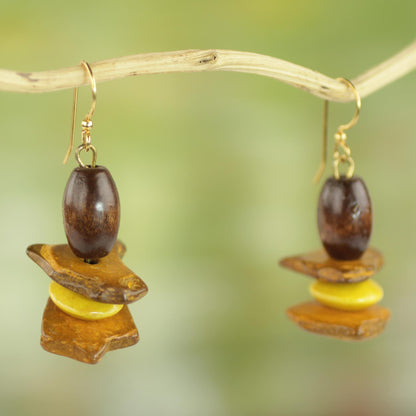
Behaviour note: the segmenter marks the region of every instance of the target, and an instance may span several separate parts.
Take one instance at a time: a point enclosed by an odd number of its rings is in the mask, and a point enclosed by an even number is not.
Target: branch
[[[221,71],[235,71],[267,76],[281,81],[320,97],[331,101],[346,102],[354,99],[352,93],[343,83],[312,70],[280,59],[254,53],[226,50],[186,50],[180,51],[141,54],[100,61],[91,64],[97,83],[137,75],[184,72]],[[0,69],[0,90],[23,93],[42,93],[77,87],[90,83],[82,65],[72,67],[49,71],[26,73]],[[416,42],[391,58],[366,72],[352,81],[362,97],[367,96],[410,72],[416,68]]]

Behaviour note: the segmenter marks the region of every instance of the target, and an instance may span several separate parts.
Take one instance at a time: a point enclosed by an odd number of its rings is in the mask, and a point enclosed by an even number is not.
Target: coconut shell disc
[[[28,256],[36,263],[54,280],[59,284],[79,294],[98,302],[116,304],[127,304],[136,301],[145,295],[149,289],[142,280],[123,264],[121,259],[126,250],[125,246],[118,240],[112,250],[107,256],[100,258],[97,264],[90,264],[79,258],[73,253],[68,244],[56,245],[37,244],[29,246],[27,250]]]
[[[49,297],[45,308],[42,322],[41,337],[41,346],[47,351],[55,354],[65,356],[89,364],[95,364],[99,362],[106,352],[130,346],[136,344],[139,340],[139,335],[131,315],[127,306],[124,306],[119,313],[111,317],[99,320],[89,321],[78,319],[66,314],[57,307]]]
[[[383,331],[390,317],[390,311],[382,306],[375,305],[360,311],[344,311],[333,309],[313,301],[300,304],[292,307],[287,310],[287,314],[289,318],[302,328],[311,332],[344,340],[359,341],[375,337]]]
[[[368,248],[359,260],[346,261],[336,260],[328,255],[324,249],[286,258],[280,261],[281,266],[298,272],[307,275],[314,277],[322,281],[337,283],[357,283],[368,279],[381,268],[384,262],[382,253],[372,248]]]

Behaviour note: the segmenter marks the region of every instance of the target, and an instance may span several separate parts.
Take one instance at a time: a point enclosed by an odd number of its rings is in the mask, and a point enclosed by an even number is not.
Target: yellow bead
[[[377,303],[383,298],[383,289],[374,281],[370,279],[365,281],[357,283],[336,283],[322,282],[318,280],[310,285],[310,292],[316,300],[323,304],[336,309],[351,311],[361,310]]]
[[[122,309],[123,305],[100,303],[78,294],[52,281],[49,287],[49,293],[50,297],[57,307],[69,315],[73,316],[73,317],[85,320],[97,320],[106,318],[114,315]]]

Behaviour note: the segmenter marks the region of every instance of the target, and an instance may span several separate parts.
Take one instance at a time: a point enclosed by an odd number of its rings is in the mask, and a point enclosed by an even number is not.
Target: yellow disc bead
[[[357,283],[335,283],[323,282],[318,280],[310,285],[310,292],[316,300],[325,305],[339,310],[354,311],[361,310],[373,305],[380,301],[383,297],[383,289],[374,281],[370,279],[365,281]]]
[[[52,281],[49,287],[49,293],[50,297],[56,306],[69,315],[73,316],[73,317],[85,320],[97,320],[106,318],[114,315],[122,309],[123,305],[115,304],[109,304],[97,302],[76,293]]]

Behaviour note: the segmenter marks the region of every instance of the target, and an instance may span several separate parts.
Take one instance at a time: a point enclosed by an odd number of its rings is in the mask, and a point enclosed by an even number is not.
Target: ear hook
[[[323,123],[322,146],[322,152],[320,165],[317,172],[314,177],[313,181],[317,184],[320,180],[324,172],[326,166],[327,148],[327,131],[328,121],[329,101],[325,99],[324,104],[324,119]]]
[[[79,158],[79,152],[84,149],[87,151],[91,149],[93,152],[93,161],[91,166],[95,168],[96,154],[96,149],[91,144],[90,131],[93,125],[91,119],[94,113],[96,106],[97,94],[96,81],[91,68],[87,62],[83,60],[80,63],[86,70],[89,76],[92,93],[92,103],[89,111],[82,122],[82,134],[83,144],[78,147],[76,157],[79,164],[83,167],[85,166]],[[66,154],[63,163],[66,164],[72,151],[74,143],[75,126],[77,109],[78,93],[78,87],[74,88],[73,101],[73,107],[72,116],[71,133],[69,146]]]
[[[352,82],[345,78],[338,78],[336,79],[342,82],[351,89],[354,95],[356,103],[356,107],[354,115],[350,122],[339,126],[334,136],[336,143],[334,154],[334,176],[339,180],[339,172],[338,167],[341,162],[348,162],[350,166],[347,173],[347,177],[351,177],[353,174],[355,165],[353,160],[351,157],[351,151],[345,142],[347,137],[345,132],[356,124],[359,118],[361,107],[361,98],[356,88]],[[318,183],[322,176],[326,165],[327,143],[327,130],[329,105],[329,101],[325,100],[324,105],[323,137],[322,148],[322,159],[317,173],[314,178],[314,182]],[[340,155],[338,148],[340,148],[344,151],[344,155]]]
[[[349,123],[342,125],[339,126],[336,134],[340,133],[339,134],[341,135],[347,130],[354,126],[357,122],[359,118],[361,107],[361,98],[358,92],[358,91],[354,85],[350,80],[341,77],[336,79],[342,82],[343,82],[346,86],[350,88],[354,95],[356,102],[356,109],[354,115],[352,119]]]

